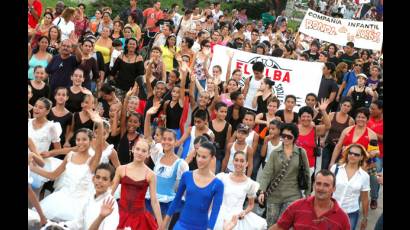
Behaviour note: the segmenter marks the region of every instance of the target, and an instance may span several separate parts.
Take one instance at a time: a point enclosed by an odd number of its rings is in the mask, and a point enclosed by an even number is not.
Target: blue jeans
[[[377,181],[377,177],[375,176],[370,176],[370,187],[371,189],[370,194],[371,200],[377,200],[379,196],[379,193],[380,185]],[[378,173],[381,172],[381,171],[383,167],[383,158],[376,158],[376,169]]]
[[[374,230],[383,230],[383,212],[378,219],[375,226]]]
[[[261,157],[261,151],[262,145],[260,144],[259,143],[255,152],[254,151],[253,162],[253,168],[252,172],[251,179],[256,181],[257,174],[260,166],[264,160],[265,159]]]
[[[348,213],[349,218],[351,227],[351,230],[355,230],[358,222],[359,216],[359,212],[360,210],[355,211],[357,212]]]
[[[333,151],[335,147],[335,145],[328,144],[323,148],[322,153],[322,161],[321,165],[322,169],[328,169],[331,159]]]

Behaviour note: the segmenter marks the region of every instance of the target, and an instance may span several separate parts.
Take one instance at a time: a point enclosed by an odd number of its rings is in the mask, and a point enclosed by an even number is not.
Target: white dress
[[[84,164],[76,164],[72,162],[73,152],[69,152],[68,161],[65,170],[65,185],[59,190],[54,192],[41,201],[40,204],[47,219],[58,221],[68,221],[76,219],[81,212],[82,208],[89,197],[94,191],[92,180],[92,173],[89,166],[90,157]]]
[[[49,150],[51,144],[54,143],[60,142],[60,136],[62,132],[61,125],[57,122],[49,121],[40,128],[38,129],[34,129],[33,124],[33,119],[28,119],[28,136],[33,142],[35,146],[38,153],[44,152]],[[45,165],[43,168],[47,171],[53,171],[61,164],[62,160],[54,157],[44,158]],[[32,172],[31,175],[33,179],[33,183],[32,184],[34,188],[38,188],[42,186],[48,179],[40,176],[37,174]]]
[[[219,173],[216,177],[222,181],[224,185],[224,191],[223,200],[217,220],[214,229],[217,230],[222,230],[224,220],[231,221],[232,216],[239,214],[243,211],[243,205],[246,197],[256,197],[256,193],[259,188],[259,183],[254,181],[248,177],[246,181],[240,183],[232,181],[230,178],[230,174],[224,173]],[[267,224],[266,220],[252,212],[249,212],[243,219],[239,220],[235,227],[232,229],[237,230],[260,230],[267,229]]]

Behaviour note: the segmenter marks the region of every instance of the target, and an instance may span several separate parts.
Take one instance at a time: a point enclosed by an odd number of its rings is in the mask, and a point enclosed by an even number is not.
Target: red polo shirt
[[[377,121],[373,118],[370,118],[368,122],[367,126],[377,134],[379,135],[383,135],[383,119],[381,119]],[[380,153],[380,158],[384,157],[383,156],[383,141],[378,140],[378,144]]]
[[[35,0],[32,5],[34,9],[32,10],[36,11],[37,15],[41,18],[42,8],[42,3],[40,1],[36,0]],[[34,15],[33,17],[29,9],[28,14],[28,24],[31,28],[35,28],[37,26],[38,22],[38,20],[35,20]]]
[[[313,230],[350,230],[350,224],[348,216],[340,207],[335,199],[331,198],[333,202],[333,208],[321,216],[317,218],[314,208],[313,202],[315,198],[313,195],[309,197],[300,199],[292,203],[285,211],[277,223],[280,227],[284,229],[288,229],[292,226],[296,230],[308,229]]]

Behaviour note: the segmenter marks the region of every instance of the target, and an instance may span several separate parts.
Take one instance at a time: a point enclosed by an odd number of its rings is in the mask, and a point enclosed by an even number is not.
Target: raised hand
[[[147,110],[147,114],[152,115],[156,114],[158,111],[159,107],[151,107],[151,108]]]
[[[90,109],[88,110],[87,111],[89,115],[91,120],[96,123],[100,123],[103,122],[103,121],[98,112],[99,111],[94,111]]]
[[[108,198],[104,200],[102,205],[101,208],[100,213],[99,215],[104,218],[111,214],[112,213],[114,208],[113,208],[115,200],[112,198]]]
[[[324,111],[326,110],[330,102],[329,99],[325,98],[322,98],[320,103],[319,104],[319,110]]]
[[[232,59],[234,55],[234,52],[230,50],[227,50],[226,53],[230,60],[231,59]]]

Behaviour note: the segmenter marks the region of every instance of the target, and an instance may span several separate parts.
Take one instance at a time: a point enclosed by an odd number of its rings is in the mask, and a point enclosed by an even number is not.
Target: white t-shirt
[[[212,10],[212,14],[213,16],[214,22],[216,22],[220,19],[218,18],[223,15],[223,13],[220,9],[217,14],[215,11],[215,10],[216,9]]]
[[[265,162],[267,163],[270,157],[270,156],[274,150],[278,149],[282,144],[282,141],[279,141],[278,145],[273,145],[270,140],[268,143],[266,156],[265,158]]]
[[[70,33],[74,31],[75,27],[74,23],[71,21],[68,22],[68,23],[63,19],[65,18],[61,18],[61,22],[59,17],[57,17],[53,22],[54,25],[58,26],[58,27],[61,31],[61,41],[63,41],[69,38]]]
[[[109,67],[112,68],[113,68],[113,66],[116,60],[123,52],[123,50],[119,50],[113,49],[113,51],[111,55],[111,58]]]
[[[345,168],[346,164],[344,164],[339,166],[338,172],[336,176],[336,190],[333,194],[333,198],[337,200],[342,209],[347,213],[351,213],[356,211],[360,209],[358,199],[359,201],[360,193],[366,191],[370,191],[370,178],[368,174],[363,169],[359,168],[359,170],[348,180],[347,174]],[[336,164],[331,167],[330,171],[335,172],[337,164]]]

